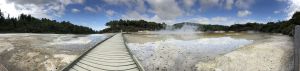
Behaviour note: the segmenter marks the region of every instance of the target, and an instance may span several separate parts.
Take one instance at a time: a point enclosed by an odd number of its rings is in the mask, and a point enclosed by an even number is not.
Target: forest
[[[236,24],[228,26],[220,25],[213,25],[207,24],[209,25],[204,24],[194,23],[186,23],[188,22],[182,23],[178,23],[173,25],[174,27],[179,28],[183,26],[185,24],[189,25],[193,25],[198,26],[198,31],[230,31],[240,32],[245,31],[254,31],[258,32],[273,33],[281,33],[287,35],[293,36],[294,28],[296,25],[300,25],[300,12],[296,12],[292,17],[290,20],[284,21],[273,22],[263,23],[252,23],[240,24]]]
[[[106,22],[106,26],[110,26],[109,27],[105,29],[100,31],[100,33],[113,32],[120,32],[122,30],[124,32],[135,32],[147,30],[148,31],[154,31],[164,29],[166,25],[165,23],[148,22],[144,20],[124,20],[120,19],[122,20],[114,20],[107,23]]]
[[[4,17],[4,14],[3,14],[0,9],[0,33],[48,33],[65,34],[88,34],[95,33],[97,32],[88,27],[81,26],[72,24],[72,23],[65,21],[59,22],[55,20],[50,20],[45,18],[39,19],[35,18],[30,15],[28,15],[22,14],[16,18],[12,17]]]

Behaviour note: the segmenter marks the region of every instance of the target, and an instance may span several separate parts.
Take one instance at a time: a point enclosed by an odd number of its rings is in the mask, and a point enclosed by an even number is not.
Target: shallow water
[[[90,35],[71,35],[59,36],[56,38],[52,40],[54,41],[50,42],[49,42],[45,45],[43,46],[48,46],[60,49],[69,50],[67,51],[83,52],[82,50],[84,50],[88,49],[99,42],[111,35],[96,34],[92,34]]]
[[[228,53],[237,49],[244,46],[249,45],[261,40],[265,39],[270,38],[269,35],[271,34],[251,33],[207,33],[185,34],[150,34],[140,33],[137,33],[133,34],[127,34],[126,37],[128,41],[128,45],[131,50],[132,50],[134,54],[140,61],[144,67],[146,71],[166,71],[164,70],[173,71],[192,71],[196,70],[195,65],[196,64],[200,61],[207,61],[212,59],[223,54]]]

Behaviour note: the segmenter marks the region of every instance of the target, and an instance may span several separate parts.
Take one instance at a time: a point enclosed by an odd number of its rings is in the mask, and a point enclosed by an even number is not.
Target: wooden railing
[[[125,38],[123,33],[122,32],[122,37],[124,41],[124,44],[128,51],[133,60],[137,66],[139,70],[140,71],[145,71],[143,67],[138,60],[132,53],[130,49],[128,48],[127,43],[127,39]]]
[[[292,71],[300,71],[299,67],[300,69],[299,65],[300,67],[300,25],[298,25],[295,27],[294,42],[294,47],[295,45],[294,50],[294,70]]]

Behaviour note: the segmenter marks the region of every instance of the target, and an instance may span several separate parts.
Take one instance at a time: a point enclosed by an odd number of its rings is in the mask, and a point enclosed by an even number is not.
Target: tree
[[[294,15],[293,15],[291,20],[293,24],[300,25],[300,12],[295,12]]]
[[[95,33],[95,31],[88,27],[81,26],[77,25],[75,25],[67,21],[58,22],[54,20],[50,20],[45,18],[40,19],[33,17],[30,15],[22,14],[16,18],[9,18],[11,17],[4,18],[4,16],[0,9],[0,33],[57,33],[62,34],[66,33],[79,34],[84,34]]]
[[[164,29],[164,26],[167,24],[162,23],[148,22],[144,20],[125,20],[119,19],[121,20],[114,20],[107,23],[106,22],[106,26],[108,26],[110,27],[100,31],[100,33],[115,32],[120,32],[121,30],[125,32],[133,32],[142,31],[146,30],[151,31]]]

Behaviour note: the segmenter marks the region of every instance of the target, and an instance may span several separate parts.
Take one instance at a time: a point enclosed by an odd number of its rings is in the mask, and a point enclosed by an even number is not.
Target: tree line
[[[149,22],[144,20],[114,20],[106,23],[106,27],[107,25],[109,27],[98,32],[97,32],[92,29],[88,27],[83,26],[75,25],[67,21],[65,21],[59,22],[55,20],[51,20],[44,18],[41,19],[35,18],[30,15],[21,14],[21,15],[16,18],[12,17],[6,17],[6,19],[0,9],[0,33],[48,33],[69,34],[81,34],[102,33],[106,33],[110,32],[111,33],[123,31],[126,32],[135,32],[147,30],[150,31],[160,30],[165,29],[167,25],[164,23]],[[292,17],[290,20],[284,21],[273,22],[263,23],[256,23],[236,24],[229,26],[220,25],[216,25],[192,23],[178,23],[173,25],[173,27],[179,28],[186,24],[197,26],[199,31],[234,31],[238,32],[245,31],[254,31],[270,33],[281,33],[287,35],[294,35],[293,30],[296,25],[300,25],[300,12],[296,12]]]
[[[164,23],[148,22],[144,20],[125,20],[119,19],[121,20],[114,20],[107,23],[106,22],[106,26],[108,26],[108,28],[101,30],[100,33],[115,32],[120,32],[122,30],[124,32],[135,32],[147,30],[150,31],[160,30],[165,28],[166,24]]]
[[[83,26],[75,25],[67,21],[57,22],[59,21],[54,20],[50,20],[45,18],[39,19],[36,18],[29,15],[22,14],[16,18],[12,17],[4,17],[4,14],[3,14],[0,9],[0,33],[49,33],[66,34],[86,34],[95,33],[97,32],[88,27]]]
[[[281,33],[287,35],[293,36],[294,34],[294,28],[296,25],[300,25],[300,12],[296,12],[292,17],[290,20],[284,21],[273,22],[263,23],[253,23],[239,24],[235,24],[230,26],[218,25],[213,25],[207,24],[209,25],[194,23],[179,23],[172,25],[175,27],[179,28],[183,26],[184,25],[193,25],[198,26],[198,30],[201,31],[234,31],[238,32],[245,31],[253,31],[269,33]]]

